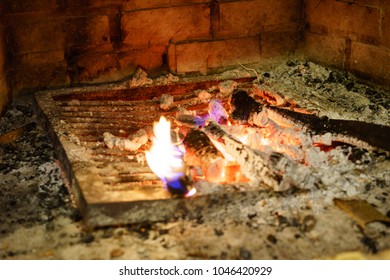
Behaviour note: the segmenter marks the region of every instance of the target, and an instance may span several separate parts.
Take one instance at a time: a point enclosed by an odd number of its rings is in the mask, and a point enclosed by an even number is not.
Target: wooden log
[[[284,191],[289,189],[294,186],[298,187],[313,186],[314,182],[316,179],[311,176],[309,168],[305,166],[297,164],[282,154],[273,152],[269,155],[252,149],[248,146],[242,143],[237,139],[225,131],[221,126],[214,122],[211,122],[202,129],[209,137],[220,142],[228,153],[240,164],[242,173],[255,184],[262,183],[276,191]]]
[[[311,136],[319,136],[330,132],[332,141],[337,142],[342,142],[367,149],[373,149],[378,148],[386,151],[390,151],[390,127],[388,126],[349,120],[336,120],[325,117],[319,117],[313,114],[306,114],[272,106],[265,106],[259,103],[246,92],[242,90],[233,93],[231,100],[231,105],[233,109],[232,116],[234,119],[251,123],[261,127],[266,125],[270,120],[282,127],[295,127],[306,132]],[[316,137],[316,139],[321,139],[321,137]]]
[[[247,92],[243,90],[235,90],[232,94],[231,99],[230,97],[230,102],[232,109],[230,116],[232,118],[235,120],[242,121],[248,121],[251,115],[261,112],[262,108],[262,105],[257,102],[256,100],[249,96]]]
[[[185,145],[187,153],[191,154],[196,156],[200,164],[201,163],[207,165],[216,159],[223,158],[223,156],[214,145],[210,140],[205,133],[200,130],[192,129],[188,133],[183,141],[184,146]]]
[[[183,143],[186,149],[185,160],[187,164],[195,166],[200,166],[202,170],[203,174],[208,181],[214,182],[218,182],[221,178],[225,162],[225,159],[221,152],[217,149],[211,141],[203,131],[194,129],[191,129],[186,136],[183,141]]]
[[[367,149],[372,149],[375,147],[386,151],[390,151],[390,127],[376,124],[350,120],[342,120],[330,119],[326,117],[319,117],[315,115],[304,114],[281,108],[273,107],[266,109],[270,111],[269,115],[275,119],[276,117],[285,119],[286,121],[290,121],[303,128],[312,135],[322,135],[329,132],[331,135],[332,141],[342,142]]]

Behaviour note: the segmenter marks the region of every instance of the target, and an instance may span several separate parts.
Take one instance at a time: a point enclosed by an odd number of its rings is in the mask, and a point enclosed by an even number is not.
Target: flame
[[[171,124],[166,118],[162,116],[158,122],[154,124],[153,133],[154,131],[154,136],[152,139],[152,146],[150,150],[145,153],[147,162],[149,166],[156,175],[164,182],[173,180],[178,179],[184,175],[185,171],[185,165],[182,159],[183,154],[178,147],[172,144],[171,135]]]
[[[152,146],[150,150],[145,152],[146,159],[148,164],[151,169],[160,179],[164,183],[165,187],[171,187],[179,189],[181,188],[187,191],[186,187],[181,179],[185,178],[185,173],[186,167],[183,158],[183,153],[177,146],[172,143],[171,134],[171,123],[166,118],[162,116],[159,121],[154,123],[153,131],[154,135],[152,139]],[[186,197],[193,195],[197,190],[194,188],[185,193]]]

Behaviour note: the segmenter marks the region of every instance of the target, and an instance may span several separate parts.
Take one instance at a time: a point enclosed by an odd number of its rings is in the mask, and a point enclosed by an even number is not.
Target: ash
[[[260,80],[260,88],[273,92],[277,92],[291,100],[296,102],[299,106],[308,110],[314,111],[333,119],[343,119],[356,120],[386,125],[390,124],[389,106],[390,96],[389,90],[364,84],[356,80],[351,74],[326,68],[310,62],[290,61],[284,64],[279,64],[268,71],[261,71]]]
[[[91,230],[85,227],[78,211],[74,206],[52,146],[43,129],[37,124],[32,102],[26,95],[17,100],[0,121],[0,135],[31,123],[20,137],[0,144],[0,259],[302,259],[343,258],[345,252],[352,252],[348,258],[389,258],[390,240],[390,227],[376,221],[362,228],[332,203],[334,198],[366,200],[385,215],[390,216],[389,192],[390,188],[390,161],[386,153],[342,145],[328,152],[313,150],[306,151],[306,157],[310,164],[313,177],[321,177],[321,183],[305,188],[293,188],[283,192],[265,191],[261,194],[249,192],[242,200],[218,201],[190,216],[184,214],[169,222],[147,223]],[[277,93],[289,102],[296,102],[300,107],[333,118],[357,120],[389,125],[389,92],[379,87],[363,85],[348,74],[325,68],[309,62],[289,61],[266,69],[255,69],[259,77],[257,86]],[[223,75],[241,75],[245,71],[239,69]],[[229,92],[231,84],[227,83],[223,86]],[[202,182],[200,187],[207,188],[208,183]],[[240,184],[235,184],[234,188],[241,188]],[[209,95],[202,93],[207,99]]]

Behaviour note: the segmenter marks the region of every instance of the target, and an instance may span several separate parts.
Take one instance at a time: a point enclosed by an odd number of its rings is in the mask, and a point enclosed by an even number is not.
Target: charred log
[[[188,153],[196,156],[201,161],[205,163],[205,164],[209,163],[214,160],[219,158],[223,158],[223,156],[213,144],[210,140],[205,133],[200,130],[196,130],[194,129],[189,132],[185,138],[183,142],[185,146]]]
[[[231,104],[233,108],[233,118],[240,120],[249,121],[258,126],[265,126],[269,119],[281,126],[287,126],[296,127],[303,130],[313,136],[318,136],[330,133],[333,142],[342,142],[367,149],[371,149],[375,147],[383,150],[390,151],[390,127],[376,124],[347,120],[336,120],[325,117],[319,117],[313,114],[306,114],[277,107],[267,107],[262,105],[244,91],[241,90],[234,93],[231,100]]]
[[[221,175],[222,169],[223,164],[225,160],[223,156],[210,140],[205,133],[199,130],[192,129],[187,135],[183,141],[183,143],[186,148],[185,161],[190,165],[196,166],[200,166],[202,170],[204,176],[210,181],[217,181]]]
[[[332,134],[332,140],[346,143],[357,146],[363,146],[363,148],[368,148],[362,141],[373,147],[376,147],[390,152],[390,127],[376,124],[349,120],[340,120],[330,119],[326,117],[319,117],[315,115],[304,114],[285,109],[274,107],[268,110],[271,110],[281,117],[288,119],[307,129],[312,135],[320,135],[329,132]]]
[[[252,114],[261,112],[262,109],[262,105],[258,103],[258,102],[248,95],[246,91],[240,90],[235,90],[232,95],[230,102],[232,107],[231,117],[236,120],[243,121],[248,121],[249,119]]]

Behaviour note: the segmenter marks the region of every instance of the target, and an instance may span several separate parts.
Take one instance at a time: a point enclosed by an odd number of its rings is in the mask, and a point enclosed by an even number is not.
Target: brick
[[[98,15],[96,16],[85,17],[81,18],[69,19],[64,22],[64,27],[62,27],[66,29],[66,47],[77,46],[82,46],[94,49],[98,46],[99,50],[102,51],[112,50],[112,47],[110,39],[110,30],[109,17],[106,15]]]
[[[350,66],[351,70],[366,76],[377,78],[382,78],[390,81],[390,50],[388,49],[378,47],[361,43],[356,42],[352,42],[351,47]]]
[[[118,56],[116,53],[94,53],[80,56],[72,62],[69,62],[71,71],[71,75],[72,83],[76,84],[81,83],[92,83],[113,81],[120,78]]]
[[[110,39],[110,34],[109,19],[107,15],[96,16],[76,18],[72,18],[65,20],[46,21],[17,24],[12,25],[10,34],[12,47],[14,54],[21,54],[31,52],[38,52],[58,50],[62,50],[66,47],[83,46],[88,49],[111,50],[112,46]]]
[[[181,5],[197,4],[202,3],[209,3],[212,1],[210,0],[134,0],[132,1],[128,1],[123,3],[123,7],[122,10],[124,11],[128,11],[142,9],[149,9],[154,8],[169,7]]]
[[[6,60],[5,38],[5,36],[4,29],[1,20],[0,23],[0,118],[5,112],[6,106],[9,104],[10,100],[10,91],[7,80],[7,74],[8,72]]]
[[[228,39],[230,40],[219,41],[213,42],[210,46],[211,51],[208,58],[208,67],[212,69],[215,68],[235,66],[239,63],[244,64],[251,64],[256,63],[260,61],[260,41],[259,37],[247,37],[249,38]]]
[[[0,2],[0,26],[2,23],[1,22],[3,21],[4,9],[4,2]]]
[[[351,3],[358,4],[363,6],[376,7],[381,7],[384,3],[384,1],[382,0],[336,0],[339,2]]]
[[[44,89],[52,87],[63,87],[69,85],[70,81],[68,73],[68,69],[66,61],[55,61],[57,62],[44,63],[36,65],[27,64],[16,64],[10,72],[10,81],[14,96],[23,91],[29,91],[37,89]]]
[[[10,37],[11,43],[11,47],[14,54],[20,54],[28,52],[48,51],[55,50],[63,49],[65,42],[65,32],[66,32],[60,22],[38,22],[40,23],[24,24],[16,24],[11,27]]]
[[[134,70],[138,67],[140,67],[145,70],[149,73],[156,72],[161,70],[163,66],[163,57],[166,52],[166,46],[155,46],[157,47],[146,48],[148,49],[133,50],[120,53],[119,57],[119,61],[121,72],[124,77],[133,74]]]
[[[308,60],[321,63],[326,65],[339,67],[344,69],[346,56],[346,40],[341,38],[334,37],[325,35],[320,35],[307,32],[305,35],[304,53]]]
[[[27,12],[43,10],[52,10],[57,8],[57,0],[4,0],[5,4],[5,11],[8,13],[14,13]]]
[[[307,16],[307,21],[312,32],[322,34],[328,34],[339,37],[348,38],[355,41],[378,43],[380,36],[380,10],[377,8],[365,6],[359,4],[353,3],[340,2],[333,0],[325,0],[321,1],[315,0],[307,0],[305,9]]]
[[[7,13],[19,13],[41,11],[55,11],[55,10],[63,12],[66,9],[90,7],[99,7],[113,5],[121,5],[125,0],[95,0],[91,1],[69,0],[64,1],[54,0],[1,0],[5,2],[5,9]]]
[[[261,34],[261,57],[264,58],[270,59],[282,57],[287,57],[293,54],[297,48],[299,42],[301,42],[303,33],[299,32],[269,32]]]
[[[175,46],[174,64],[170,65],[170,69],[178,73],[198,72],[206,74],[208,70],[208,59],[210,51],[210,45],[212,45],[212,42],[201,42],[198,43],[179,44]],[[171,59],[168,61],[172,63]]]
[[[181,6],[177,7],[138,11],[125,13],[122,17],[123,43],[130,48],[139,49],[159,45],[168,45],[169,40],[174,40],[179,41],[207,37],[209,33],[210,25],[209,17],[210,13],[208,5],[194,5],[190,6]]]
[[[220,25],[219,36],[249,36],[258,34],[263,31],[296,31],[302,23],[302,1],[298,0],[277,0],[273,1],[263,0],[245,0],[247,1],[224,2],[220,4]]]
[[[20,65],[28,65],[29,67],[34,66],[39,66],[43,64],[47,64],[59,62],[59,63],[63,62],[65,63],[64,53],[61,49],[60,51],[48,51],[44,52],[28,53],[23,54],[12,57],[12,64]]]
[[[5,66],[6,56],[5,39],[5,33],[4,28],[0,21],[0,76],[1,74],[1,73],[5,73]]]
[[[169,59],[171,65],[169,65],[170,69],[180,74],[195,72],[206,73],[215,70],[222,70],[229,67],[236,66],[238,63],[245,64],[259,63],[260,59],[260,41],[259,37],[249,37],[245,38],[240,38],[212,41],[204,42],[182,43],[177,44],[174,46],[175,52],[175,63],[172,63],[172,59]]]
[[[6,107],[9,103],[10,101],[10,95],[9,88],[7,82],[7,80],[4,74],[5,73],[1,74],[0,75],[0,116],[2,116],[5,112]]]
[[[390,49],[390,3],[389,1],[389,5],[384,8],[384,15],[382,23],[382,31],[383,45],[388,48]]]
[[[59,8],[70,7],[101,7],[113,5],[117,5],[121,4],[126,1],[130,1],[128,0],[97,0],[87,1],[73,0],[59,1],[57,0]],[[30,0],[33,1],[35,0]]]

